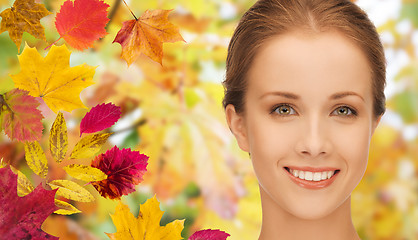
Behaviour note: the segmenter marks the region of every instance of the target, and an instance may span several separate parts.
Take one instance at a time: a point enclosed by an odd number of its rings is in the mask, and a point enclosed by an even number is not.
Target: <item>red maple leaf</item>
[[[201,230],[196,232],[192,235],[190,236],[188,240],[225,240],[231,235],[229,234],[219,230],[205,229],[207,230]]]
[[[54,197],[57,190],[50,191],[46,190],[39,184],[34,191],[23,197],[19,197],[17,194],[17,174],[14,174],[9,167],[0,168],[0,233],[1,239],[30,239],[34,240],[49,239],[60,239],[42,231],[41,226],[47,217],[53,212],[59,208],[55,206]]]
[[[67,43],[74,48],[80,50],[87,49],[98,39],[105,36],[107,34],[105,27],[109,20],[107,17],[107,9],[109,5],[99,0],[75,0],[73,3],[71,0],[67,0],[61,7],[60,11],[57,14],[55,23],[57,30],[61,37],[59,38],[64,38]]]
[[[111,102],[107,104],[100,104],[93,107],[90,111],[86,113],[80,124],[80,137],[82,133],[92,133],[97,132],[110,127],[120,118],[121,112],[121,108],[118,106],[112,104]]]
[[[43,117],[41,113],[37,108],[39,104],[34,97],[28,95],[28,92],[20,89],[14,89],[0,96],[1,117],[0,122],[5,132],[12,140],[16,139],[20,141],[32,141],[39,140],[42,136],[43,125],[41,121]]]
[[[92,184],[99,192],[104,197],[114,199],[119,199],[122,195],[126,195],[135,191],[135,185],[139,184],[142,180],[142,177],[146,170],[146,167],[148,163],[148,156],[141,154],[137,151],[131,151],[131,149],[124,149],[120,150],[115,146],[106,152],[95,157],[91,164],[92,167],[98,168],[108,175],[108,178],[102,181],[92,182]]]

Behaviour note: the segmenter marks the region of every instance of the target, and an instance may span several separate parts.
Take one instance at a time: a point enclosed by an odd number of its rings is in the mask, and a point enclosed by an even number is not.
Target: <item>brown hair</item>
[[[224,83],[225,95],[223,102],[224,108],[229,104],[233,104],[237,113],[244,112],[244,100],[247,84],[246,75],[258,50],[266,40],[278,35],[298,29],[303,31],[318,32],[330,30],[337,30],[355,42],[363,51],[368,59],[372,73],[372,85],[374,100],[374,114],[376,118],[385,112],[385,97],[384,93],[386,69],[386,64],[383,47],[375,27],[365,12],[352,2],[348,0],[259,0],[243,15],[229,43],[226,65],[226,75]]]

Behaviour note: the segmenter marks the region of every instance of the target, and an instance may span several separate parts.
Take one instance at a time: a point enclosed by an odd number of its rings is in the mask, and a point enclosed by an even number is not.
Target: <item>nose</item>
[[[296,150],[298,154],[304,156],[302,157],[316,158],[327,155],[331,152],[332,148],[332,143],[330,139],[330,133],[331,129],[330,126],[327,126],[327,121],[318,117],[312,116],[314,117],[307,118],[301,121],[300,132],[298,143],[296,145]]]

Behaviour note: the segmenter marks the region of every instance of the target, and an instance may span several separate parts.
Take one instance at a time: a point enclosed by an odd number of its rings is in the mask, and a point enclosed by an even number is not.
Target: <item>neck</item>
[[[352,223],[351,216],[351,199],[350,197],[342,204],[330,214],[322,218],[313,220],[308,220],[299,218],[282,209],[267,193],[265,193],[260,186],[260,191],[261,197],[263,218],[262,219],[262,226],[259,240],[281,240],[279,239],[294,240],[316,239],[327,240],[335,239],[344,240],[360,240]]]

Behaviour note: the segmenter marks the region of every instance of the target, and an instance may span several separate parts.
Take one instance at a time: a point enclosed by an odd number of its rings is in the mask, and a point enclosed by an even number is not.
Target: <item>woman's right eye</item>
[[[296,111],[290,106],[286,104],[281,104],[283,105],[279,105],[275,107],[274,107],[271,113],[273,113],[277,114],[281,116],[287,116],[296,114]]]

